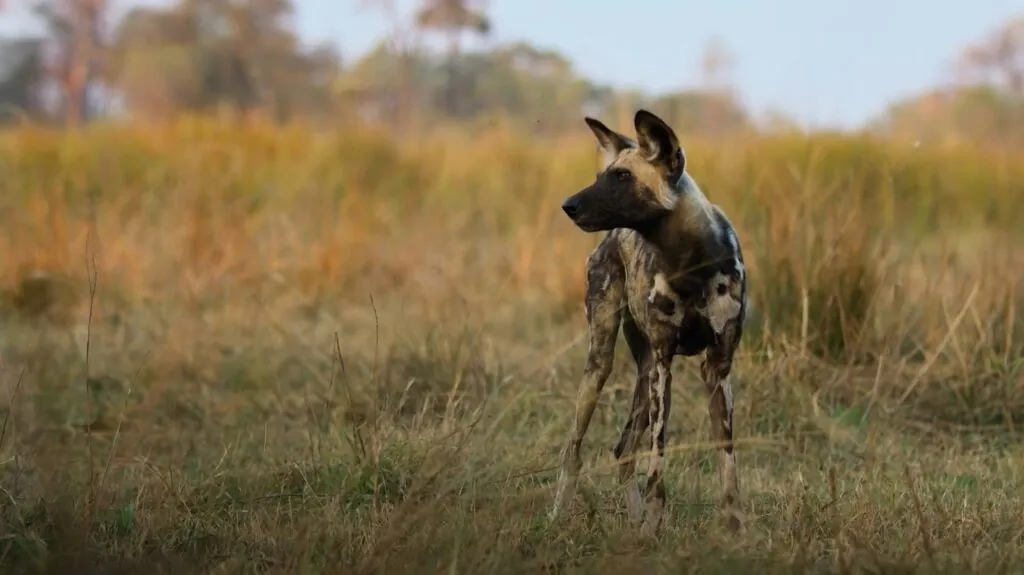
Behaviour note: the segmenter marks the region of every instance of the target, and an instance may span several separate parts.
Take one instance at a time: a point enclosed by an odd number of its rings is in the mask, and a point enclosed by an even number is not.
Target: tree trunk
[[[65,55],[66,66],[65,91],[65,121],[68,126],[77,126],[89,121],[88,93],[93,80],[93,65],[100,32],[100,17],[104,3],[103,0],[66,0],[67,12],[72,20],[72,37],[67,48],[69,53]]]
[[[448,44],[448,70],[446,92],[446,112],[449,117],[453,118],[457,118],[459,114],[460,95],[458,92],[458,72],[457,68],[460,55],[460,48],[461,30],[457,28],[453,28],[449,33]]]
[[[412,60],[413,56],[408,47],[403,45],[398,55],[399,59],[398,81],[397,108],[395,116],[395,128],[400,131],[404,131],[409,127],[413,104],[413,93],[412,72],[413,64]]]

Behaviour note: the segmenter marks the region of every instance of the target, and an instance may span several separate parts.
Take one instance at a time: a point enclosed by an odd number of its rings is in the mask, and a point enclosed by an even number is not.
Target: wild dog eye
[[[621,169],[616,169],[614,173],[615,178],[620,181],[628,181],[632,179],[633,175],[629,170]]]

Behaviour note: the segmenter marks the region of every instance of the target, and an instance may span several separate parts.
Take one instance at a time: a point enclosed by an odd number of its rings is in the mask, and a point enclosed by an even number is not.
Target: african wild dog
[[[708,200],[685,170],[685,157],[673,130],[656,115],[642,109],[635,114],[636,141],[614,131],[592,118],[585,119],[604,153],[603,168],[593,184],[566,199],[561,208],[585,233],[610,230],[587,259],[585,311],[589,327],[589,352],[576,403],[575,422],[562,454],[560,474],[550,520],[555,520],[574,493],[581,462],[580,448],[600,393],[612,369],[614,348],[620,325],[638,370],[631,411],[613,451],[619,463],[619,480],[626,485],[627,508],[630,521],[649,536],[658,533],[667,500],[662,471],[670,404],[671,364],[675,355],[692,356],[705,353],[700,369],[708,394],[713,438],[723,443],[718,469],[724,486],[723,505],[728,525],[734,529],[741,527],[736,461],[733,446],[733,396],[730,376],[734,353],[741,339],[746,310],[746,279],[742,253],[735,230],[723,211]],[[634,479],[636,451],[650,446],[651,458],[643,497]]]

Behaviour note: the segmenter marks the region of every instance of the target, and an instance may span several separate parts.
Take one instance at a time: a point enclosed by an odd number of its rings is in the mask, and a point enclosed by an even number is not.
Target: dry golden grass
[[[330,573],[456,573],[717,571],[814,569],[827,572],[1001,572],[1024,568],[1024,452],[1017,427],[1024,422],[1024,246],[1024,159],[996,150],[922,150],[840,135],[686,142],[691,172],[732,217],[745,244],[754,308],[736,369],[740,480],[750,524],[744,537],[728,536],[714,513],[719,487],[707,434],[706,400],[692,361],[677,360],[668,468],[671,516],[661,543],[642,542],[626,524],[610,456],[635,374],[623,345],[587,440],[581,493],[565,526],[550,530],[543,522],[586,351],[581,301],[583,260],[598,238],[581,233],[559,212],[560,200],[592,179],[596,161],[589,133],[534,142],[512,132],[447,131],[396,140],[363,127],[323,134],[304,128],[183,119],[169,126],[99,126],[71,135],[26,128],[0,135],[0,560],[5,572]]]

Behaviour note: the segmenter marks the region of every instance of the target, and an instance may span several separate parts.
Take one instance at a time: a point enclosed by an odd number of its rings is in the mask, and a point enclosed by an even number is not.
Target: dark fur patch
[[[654,191],[649,187],[638,181],[634,175],[626,169],[618,168],[606,171],[598,176],[595,183],[570,197],[563,204],[563,209],[572,208],[572,213],[567,210],[576,225],[587,231],[597,231],[618,228],[633,228],[646,226],[664,216],[668,211],[660,203]]]

